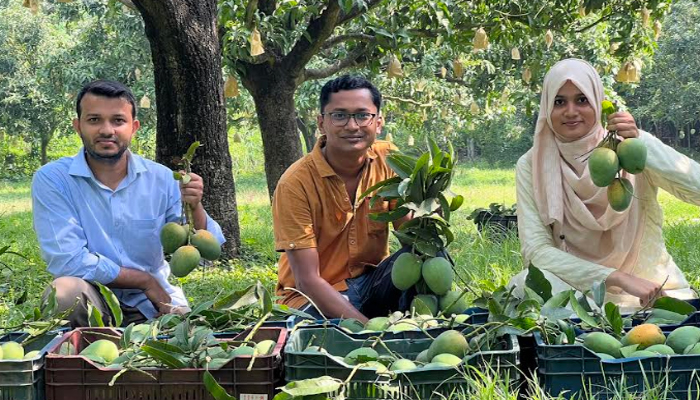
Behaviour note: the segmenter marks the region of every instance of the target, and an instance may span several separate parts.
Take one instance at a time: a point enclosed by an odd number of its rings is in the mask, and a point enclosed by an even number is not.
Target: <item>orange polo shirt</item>
[[[388,202],[377,201],[371,211],[369,206],[371,195],[353,205],[350,201],[345,185],[325,159],[321,150],[325,143],[325,136],[321,136],[312,151],[289,167],[280,179],[274,193],[273,204],[273,215],[275,246],[277,251],[316,248],[319,255],[320,275],[338,291],[347,290],[345,279],[362,275],[367,267],[374,267],[389,255],[388,234],[388,223],[369,220],[368,213],[390,210]],[[356,195],[356,200],[370,187],[395,175],[384,159],[390,151],[396,149],[390,142],[378,140],[368,150],[366,162]],[[308,301],[297,292],[284,290],[285,287],[296,287],[294,276],[285,253],[279,259],[277,295],[282,297],[280,303],[298,308]]]

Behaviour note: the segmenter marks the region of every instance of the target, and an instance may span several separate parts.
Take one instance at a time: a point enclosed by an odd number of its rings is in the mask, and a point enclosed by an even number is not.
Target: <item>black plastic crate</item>
[[[686,399],[690,398],[695,399],[700,397],[700,355],[661,355],[653,357],[604,360],[580,344],[568,345],[546,345],[540,334],[536,332],[535,337],[537,347],[538,369],[539,380],[545,391],[554,396],[564,393],[566,397],[584,394],[584,398],[611,399],[614,395],[614,387],[624,385],[630,393],[641,393],[657,387],[660,384],[666,384],[671,398]]]
[[[38,355],[29,359],[17,360],[0,360],[0,400],[43,400],[45,395],[44,372],[44,357],[49,349],[53,347],[60,339],[58,332],[52,332],[41,336],[25,346],[25,353],[32,351],[39,351]],[[0,337],[0,343],[4,343],[10,341],[14,341],[20,343],[30,336],[24,332],[13,332]]]
[[[310,328],[302,327],[293,331],[285,348],[285,363],[286,381],[292,381],[327,376],[345,380],[351,375],[353,368],[330,354],[343,354],[367,344],[368,340],[353,338],[337,327],[331,326],[325,328]],[[346,398],[357,400],[380,399],[442,399],[447,394],[460,390],[466,382],[463,372],[453,368],[432,367],[411,371],[407,371],[393,375],[378,375],[375,370],[367,368],[359,368],[353,376],[345,393]],[[483,370],[487,365],[514,386],[518,384],[519,345],[514,335],[506,335],[499,341],[500,349],[477,353],[468,358],[468,365]],[[393,352],[406,358],[414,359],[422,351],[428,348],[433,341],[425,336],[421,338],[384,340],[385,349],[381,344],[375,347],[379,354],[388,354],[387,348]],[[325,348],[329,353],[305,353],[301,351],[309,345],[319,345]]]

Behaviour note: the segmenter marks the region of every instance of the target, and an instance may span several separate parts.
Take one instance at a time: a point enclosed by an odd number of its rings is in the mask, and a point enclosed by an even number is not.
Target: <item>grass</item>
[[[493,202],[504,203],[509,206],[515,202],[514,169],[493,169],[480,166],[462,166],[457,172],[452,191],[466,196],[463,208],[451,217],[456,239],[450,250],[462,277],[473,285],[495,286],[506,284],[511,276],[522,269],[518,238],[512,234],[499,243],[479,234],[472,221],[466,219],[472,209],[486,206]],[[279,255],[274,251],[270,207],[266,189],[264,174],[239,174],[236,178],[236,188],[243,249],[242,258],[223,263],[223,268],[210,268],[199,270],[184,279],[172,278],[183,288],[191,303],[195,304],[212,298],[219,293],[226,293],[243,288],[260,279],[271,290],[276,282],[276,262]],[[1,259],[9,268],[0,267],[0,328],[16,325],[38,304],[41,293],[50,281],[50,276],[46,272],[32,227],[30,181],[0,182],[0,246],[11,244],[11,249],[26,256],[26,259],[8,254]],[[700,286],[700,217],[700,208],[687,204],[662,191],[659,196],[665,215],[664,237],[669,251],[694,287]],[[496,380],[481,379],[471,382],[463,398],[504,399],[516,399],[515,394]],[[18,306],[13,303],[26,291],[28,295],[26,303]],[[532,394],[531,398],[547,400],[553,399],[540,392]],[[652,396],[652,391],[645,394],[645,399],[661,399],[665,396]],[[639,397],[621,393],[618,399],[631,399]],[[397,248],[397,242],[392,240],[392,247]]]
[[[466,196],[463,208],[452,216],[455,239],[449,250],[465,280],[491,286],[505,284],[522,266],[517,237],[511,235],[501,242],[496,243],[478,233],[473,223],[467,217],[472,209],[496,202],[510,205],[516,202],[514,169],[495,169],[479,166],[462,166],[457,172],[453,185],[453,191]],[[240,259],[224,263],[225,268],[204,269],[179,280],[191,302],[196,303],[212,297],[212,287],[217,287],[217,292],[243,288],[258,279],[272,289],[276,280],[276,262],[279,255],[274,251],[270,207],[263,174],[239,174],[236,178],[238,207],[243,247],[243,253]],[[41,256],[32,227],[30,188],[30,180],[0,183],[0,245],[11,244],[13,250],[28,257],[5,256],[2,260],[13,269],[0,271],[7,281],[0,285],[0,326],[12,325],[23,318],[23,314],[37,305],[40,294],[50,279]],[[684,203],[662,190],[659,196],[665,215],[665,238],[668,249],[693,286],[700,286],[700,248],[694,244],[700,242],[700,211],[698,207]],[[19,297],[26,289],[29,302],[19,307],[13,305],[13,300]],[[398,243],[392,239],[392,245],[395,249]]]

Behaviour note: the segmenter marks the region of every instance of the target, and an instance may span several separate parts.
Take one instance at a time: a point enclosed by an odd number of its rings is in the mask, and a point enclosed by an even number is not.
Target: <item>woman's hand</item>
[[[620,136],[624,138],[639,138],[639,133],[634,118],[629,112],[616,112],[608,116],[608,124],[606,129],[609,131],[615,131]]]
[[[620,271],[615,271],[610,274],[606,280],[606,284],[608,287],[613,286],[619,287],[629,294],[638,297],[642,307],[653,304],[653,303],[657,298],[665,296],[665,293],[661,285],[642,278],[637,277]]]

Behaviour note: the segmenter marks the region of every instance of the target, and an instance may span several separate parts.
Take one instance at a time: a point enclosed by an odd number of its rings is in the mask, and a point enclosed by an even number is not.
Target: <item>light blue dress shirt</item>
[[[32,181],[33,223],[48,270],[54,277],[69,276],[78,277],[88,281],[108,284],[117,278],[121,266],[151,273],[171,297],[173,306],[188,306],[183,290],[169,283],[170,268],[164,257],[159,238],[160,229],[165,223],[180,220],[182,210],[179,183],[173,179],[172,171],[163,165],[147,160],[128,151],[128,174],[114,191],[95,178],[85,159],[84,148],[76,156],[63,158],[45,165],[36,172]],[[140,289],[112,289],[121,302],[127,306],[136,307],[149,319],[158,315],[155,308]],[[207,228],[221,244],[225,241],[220,226],[207,215]]]

